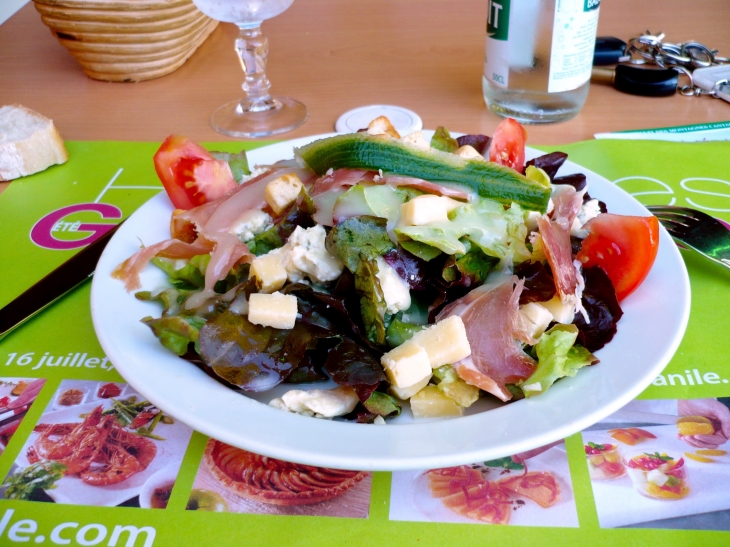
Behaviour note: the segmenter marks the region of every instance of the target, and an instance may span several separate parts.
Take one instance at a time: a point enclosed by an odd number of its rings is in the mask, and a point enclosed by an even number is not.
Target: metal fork
[[[647,206],[648,210],[654,214],[671,235],[675,241],[713,261],[730,269],[730,231],[725,225],[715,218],[703,212],[691,208],[672,206]]]

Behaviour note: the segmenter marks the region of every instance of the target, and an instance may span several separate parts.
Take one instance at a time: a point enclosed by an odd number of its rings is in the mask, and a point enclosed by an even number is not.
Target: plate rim
[[[691,298],[689,276],[678,249],[664,228],[660,224],[660,252],[667,253],[680,266],[677,279],[683,298],[677,303],[680,312],[672,337],[651,366],[642,372],[640,378],[606,404],[561,425],[519,440],[505,440],[496,446],[480,445],[426,455],[399,456],[389,453],[393,446],[386,447],[386,454],[367,453],[343,456],[332,450],[332,437],[351,436],[346,428],[365,428],[356,435],[370,444],[386,441],[401,450],[399,442],[400,432],[393,429],[409,428],[408,433],[415,431],[416,438],[425,435],[447,439],[454,420],[430,420],[422,423],[392,424],[372,429],[364,425],[314,419],[282,412],[242,396],[220,384],[195,367],[198,380],[201,374],[220,388],[221,404],[228,403],[231,394],[249,402],[233,405],[249,411],[254,408],[253,417],[266,419],[276,426],[286,422],[285,433],[289,428],[306,430],[312,439],[325,435],[323,448],[309,446],[303,450],[301,444],[284,439],[262,441],[202,419],[197,405],[190,409],[179,408],[180,403],[171,410],[169,396],[161,400],[156,390],[139,381],[138,373],[119,351],[108,328],[104,328],[104,292],[111,283],[123,284],[109,276],[111,257],[132,230],[135,217],[142,218],[153,203],[167,200],[162,191],[135,211],[110,241],[100,259],[91,289],[91,311],[95,332],[107,356],[127,382],[139,393],[195,430],[229,444],[284,460],[326,467],[374,471],[387,470],[426,469],[471,463],[517,453],[562,439],[587,427],[616,411],[642,392],[669,362],[681,343],[688,324]],[[542,397],[520,401],[483,413],[458,418],[459,429],[467,429],[467,424],[484,425],[485,414],[497,421],[513,407],[537,407],[537,413],[554,398],[550,393],[570,391],[559,384]],[[648,216],[648,210],[632,196],[606,178],[569,160],[564,168],[579,170],[592,182],[596,180],[617,190],[634,209],[637,205]],[[283,141],[251,150],[248,154],[254,158],[264,152],[279,148],[288,149],[336,133],[330,133]],[[545,153],[528,147],[528,157]],[[179,358],[170,353],[168,357],[177,362]],[[152,337],[159,350],[164,348]],[[160,351],[149,348],[154,356]],[[250,402],[264,408],[253,407]],[[256,426],[263,433],[262,427]]]

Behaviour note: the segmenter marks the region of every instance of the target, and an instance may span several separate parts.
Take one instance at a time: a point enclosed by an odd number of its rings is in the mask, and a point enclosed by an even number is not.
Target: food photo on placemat
[[[210,439],[207,445],[187,506],[187,510],[224,511],[243,513],[289,515],[331,516],[355,518],[368,518],[373,477],[371,473],[301,465],[263,456]]]
[[[45,379],[21,378],[0,378],[0,454],[2,454],[8,443],[15,433],[45,383]]]
[[[128,384],[64,379],[30,435],[2,486],[2,498],[104,506],[126,505],[130,506],[157,507],[166,505],[165,492],[157,491],[159,487],[171,486],[192,434],[192,429],[161,411],[140,396]],[[166,469],[167,482],[157,473]],[[155,487],[151,491],[148,484],[154,477]],[[148,493],[143,500],[142,492]]]
[[[578,523],[570,473],[564,443],[560,442],[517,455],[474,464],[423,471],[392,473],[390,520],[430,522],[478,523],[508,525],[577,527]]]
[[[730,411],[727,405],[729,399],[645,400],[635,401],[582,433],[585,454],[600,524],[605,528],[646,525],[656,528],[676,528],[730,530],[730,496],[730,447],[727,441],[730,434]]]

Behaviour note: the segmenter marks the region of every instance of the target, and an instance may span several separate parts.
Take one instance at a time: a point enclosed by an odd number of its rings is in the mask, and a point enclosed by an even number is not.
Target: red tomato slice
[[[585,226],[589,234],[583,241],[577,257],[585,267],[599,266],[605,270],[615,289],[618,300],[622,300],[637,288],[648,274],[654,262],[657,253],[659,242],[658,220],[654,216],[648,217],[626,216],[611,214],[602,214],[588,222]]]
[[[527,134],[524,128],[515,120],[511,118],[507,118],[498,125],[495,131],[490,145],[489,156],[490,161],[512,168],[519,172],[523,172],[525,160],[525,145]]]
[[[190,209],[224,195],[237,186],[227,161],[216,160],[207,150],[185,137],[174,135],[170,135],[163,143],[153,158],[156,171],[170,199],[175,207],[179,209]]]

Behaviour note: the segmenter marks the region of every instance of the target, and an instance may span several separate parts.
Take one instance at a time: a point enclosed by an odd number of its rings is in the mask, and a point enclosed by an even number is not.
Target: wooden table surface
[[[464,0],[457,3],[437,0],[299,0],[285,13],[263,24],[270,41],[268,75],[273,85],[273,92],[298,99],[307,105],[311,117],[302,127],[279,138],[290,138],[332,131],[337,118],[350,108],[377,103],[401,105],[420,114],[427,129],[443,125],[455,131],[491,134],[501,119],[487,110],[480,91],[485,41],[486,0]],[[43,23],[31,3],[0,26],[0,104],[20,103],[53,119],[65,140],[131,140],[160,141],[172,132],[185,135],[197,141],[230,140],[210,127],[209,116],[220,105],[239,96],[243,75],[232,47],[237,28],[222,23],[202,46],[178,71],[159,79],[138,83],[108,83],[89,79]],[[730,104],[707,97],[644,98],[620,93],[609,86],[592,85],[585,108],[574,119],[563,123],[528,127],[529,144],[559,144],[588,139],[600,132],[730,120]],[[669,41],[699,40],[729,56],[730,0],[715,0],[646,2],[634,0],[604,0],[600,13],[598,34],[628,39],[648,30],[665,32]]]

